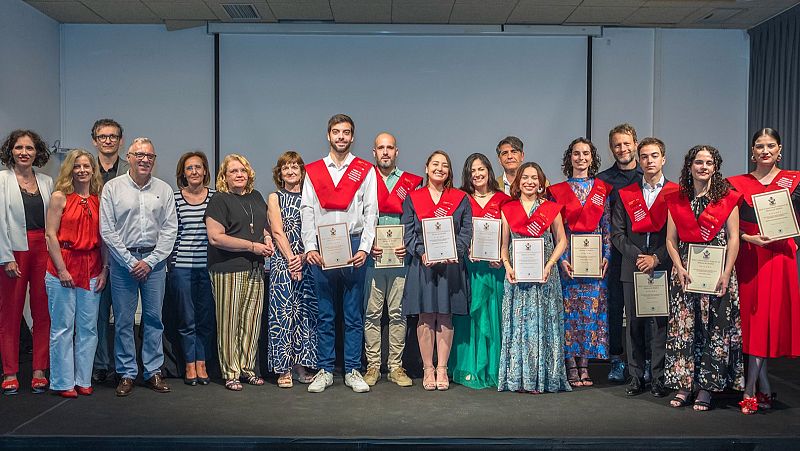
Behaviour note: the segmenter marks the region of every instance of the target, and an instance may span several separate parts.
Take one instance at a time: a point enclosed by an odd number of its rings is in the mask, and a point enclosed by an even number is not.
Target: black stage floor
[[[642,449],[799,449],[800,441],[800,367],[796,360],[780,359],[771,362],[771,377],[779,402],[774,410],[744,417],[737,408],[738,395],[733,394],[718,398],[713,411],[701,413],[688,408],[676,409],[667,406],[669,398],[655,399],[648,392],[633,398],[625,397],[625,387],[603,383],[609,366],[602,362],[592,363],[591,372],[597,384],[594,388],[581,388],[569,393],[534,395],[469,389],[453,384],[447,392],[424,392],[418,379],[413,387],[401,388],[383,379],[368,394],[356,394],[343,385],[341,377],[336,377],[334,385],[322,394],[308,394],[302,384],[290,389],[278,389],[272,380],[265,387],[246,387],[240,394],[227,391],[219,382],[206,386],[187,387],[180,379],[168,379],[174,392],[160,395],[139,385],[128,398],[115,398],[112,383],[97,386],[93,396],[67,400],[51,394],[33,395],[26,386],[15,396],[0,396],[0,448],[65,447],[75,449],[106,448],[124,449],[159,448],[174,449],[288,447],[309,449],[334,448],[427,448],[441,445],[448,448]]]

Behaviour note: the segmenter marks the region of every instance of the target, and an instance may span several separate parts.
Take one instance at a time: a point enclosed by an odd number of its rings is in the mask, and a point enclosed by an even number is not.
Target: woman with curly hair
[[[5,139],[0,150],[0,160],[10,170],[0,171],[0,266],[4,267],[0,274],[0,292],[2,296],[0,303],[0,352],[2,356],[3,372],[2,390],[4,394],[16,394],[19,388],[18,380],[20,324],[27,291],[30,285],[30,306],[33,319],[33,375],[30,387],[34,393],[43,393],[49,385],[44,373],[49,368],[49,343],[50,323],[44,279],[47,267],[48,256],[45,240],[45,215],[53,186],[52,178],[33,169],[43,167],[47,162],[50,155],[46,145],[39,135],[29,130],[15,130]]]
[[[744,383],[738,285],[734,266],[739,248],[739,202],[742,196],[732,190],[720,172],[722,160],[717,149],[706,145],[692,147],[685,157],[679,184],[681,189],[668,197],[667,250],[673,263],[673,275],[670,289],[669,316],[665,363],[665,386],[679,391],[669,404],[673,407],[683,407],[691,402],[690,397],[694,396],[694,411],[706,411],[711,409],[711,392],[719,392],[729,388],[742,391]],[[724,269],[712,295],[686,291],[691,280],[687,268],[690,244],[721,246],[726,247]]]
[[[585,234],[600,235],[602,244],[602,261],[599,269],[600,278],[574,277],[570,258],[572,249],[568,248],[560,257],[560,272],[564,301],[565,357],[569,381],[572,386],[593,386],[588,370],[588,362],[590,358],[607,359],[608,354],[607,287],[605,276],[611,254],[610,227],[610,207],[608,201],[612,186],[595,177],[600,167],[600,160],[596,148],[587,138],[576,138],[564,152],[562,169],[567,181],[551,186],[549,192],[553,199],[564,207],[563,215],[568,244],[572,235]]]

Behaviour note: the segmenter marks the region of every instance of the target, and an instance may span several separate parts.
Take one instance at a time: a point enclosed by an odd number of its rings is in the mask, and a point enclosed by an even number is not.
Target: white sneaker
[[[307,387],[308,392],[315,393],[320,393],[333,384],[333,374],[323,369],[320,369],[313,378],[312,383]]]
[[[344,380],[346,386],[351,387],[354,392],[359,393],[370,392],[370,387],[364,380],[362,376],[358,370],[352,369],[350,373],[346,374]]]

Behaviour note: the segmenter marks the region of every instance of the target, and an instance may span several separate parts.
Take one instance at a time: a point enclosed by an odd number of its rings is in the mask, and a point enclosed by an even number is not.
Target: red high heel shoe
[[[18,393],[19,383],[17,379],[13,379],[9,380],[3,381],[1,385],[2,389],[2,393],[5,395],[13,395]]]
[[[40,394],[46,392],[49,381],[45,378],[32,378],[31,383],[31,389],[34,394]]]
[[[758,407],[764,410],[768,410],[772,408],[773,404],[777,397],[777,393],[774,392],[769,395],[761,392],[757,392],[755,397],[758,403]]]
[[[746,415],[750,415],[754,414],[758,411],[759,405],[756,397],[744,397],[744,399],[738,403],[741,409],[742,414]]]

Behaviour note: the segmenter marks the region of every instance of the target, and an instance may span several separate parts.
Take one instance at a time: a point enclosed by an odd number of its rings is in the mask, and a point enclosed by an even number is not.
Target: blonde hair
[[[255,180],[255,172],[252,168],[248,160],[244,156],[237,154],[228,154],[224,159],[218,171],[216,182],[216,190],[223,192],[229,192],[229,188],[225,176],[229,163],[235,160],[243,165],[248,175],[248,180],[244,190],[244,194],[250,193],[254,190]]]
[[[102,189],[103,181],[97,162],[93,155],[84,149],[74,149],[67,153],[65,159],[60,168],[54,187],[54,191],[60,191],[66,195],[74,192],[73,173],[75,162],[79,157],[84,156],[88,158],[93,172],[90,180],[89,189],[90,194],[94,194],[99,195]]]

